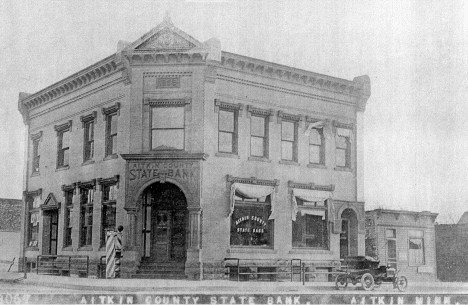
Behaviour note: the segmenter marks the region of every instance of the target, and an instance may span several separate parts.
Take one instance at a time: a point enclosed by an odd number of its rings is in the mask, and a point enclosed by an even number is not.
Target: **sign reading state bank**
[[[161,180],[165,180],[166,178],[170,178],[178,180],[190,180],[194,179],[197,166],[196,162],[190,161],[168,161],[164,162],[140,162],[130,163],[128,171],[129,175],[128,179],[131,181],[136,180],[149,180],[157,178]]]

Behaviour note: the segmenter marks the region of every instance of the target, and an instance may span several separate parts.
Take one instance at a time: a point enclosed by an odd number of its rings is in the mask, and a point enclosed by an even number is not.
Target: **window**
[[[323,128],[312,128],[309,132],[309,163],[312,164],[324,164],[325,162],[325,151],[324,146],[325,143],[323,133]]]
[[[66,167],[69,166],[69,130],[65,131],[59,132],[58,137],[58,161],[57,166],[58,168],[62,167]]]
[[[323,203],[315,202],[305,202],[297,198],[299,212],[296,216],[296,220],[292,222],[292,247],[304,247],[318,249],[328,249],[328,238],[327,213]]]
[[[271,208],[270,195],[268,196],[256,199],[252,199],[242,198],[236,195],[235,200],[235,205],[231,220],[231,229],[230,244],[237,246],[262,246],[271,247],[273,243],[273,231],[274,221],[269,219],[271,212]]]
[[[116,156],[117,152],[117,141],[118,119],[120,108],[120,103],[115,103],[115,105],[106,108],[102,108],[102,113],[104,116],[106,124],[105,139],[105,157],[112,156]]]
[[[28,210],[28,221],[27,242],[29,247],[37,247],[38,245],[39,220],[39,215],[40,197],[37,195],[30,195],[26,197],[26,202]]]
[[[336,167],[342,167],[351,168],[351,143],[350,138],[353,131],[349,129],[337,128],[336,145]]]
[[[218,152],[230,153],[237,154],[237,128],[238,130],[237,121],[237,116],[235,111],[229,111],[220,109],[218,115],[218,131],[219,129],[218,138]]]
[[[423,231],[417,230],[409,230],[409,264],[414,266],[415,265],[423,265],[425,264],[424,253],[424,240]]]
[[[291,161],[297,161],[297,123],[290,121],[282,121],[281,130],[281,150],[282,148],[281,158],[282,160]]]
[[[72,230],[73,224],[72,220],[73,202],[73,189],[69,189],[64,191],[65,202],[64,219],[64,238],[63,247],[67,247],[72,246]]]
[[[101,247],[106,245],[106,231],[111,230],[116,230],[116,184],[110,185],[102,185],[102,201],[101,224]]]
[[[251,115],[250,122],[251,124],[250,129],[251,133],[250,142],[250,155],[256,157],[261,157],[268,158],[268,121],[267,117],[261,116]]]
[[[33,173],[38,173],[39,171],[39,164],[40,160],[39,149],[39,139],[35,139],[34,141],[33,139],[33,158],[32,169]]]
[[[92,187],[85,187],[80,189],[80,246],[92,246],[92,238],[93,216],[93,212],[94,190]]]
[[[151,137],[152,149],[175,149],[182,150],[184,149],[185,133],[185,108],[180,106],[178,107],[151,107]]]
[[[397,257],[396,244],[396,229],[386,229],[385,234],[386,238],[387,250],[387,263],[391,265],[392,267],[396,268]]]
[[[57,133],[57,168],[68,167],[69,165],[69,155],[70,135],[72,123],[71,120],[66,123],[59,125],[55,125],[54,128]]]
[[[113,155],[117,153],[117,128],[118,118],[116,114],[112,114],[107,116],[106,129],[106,156]]]

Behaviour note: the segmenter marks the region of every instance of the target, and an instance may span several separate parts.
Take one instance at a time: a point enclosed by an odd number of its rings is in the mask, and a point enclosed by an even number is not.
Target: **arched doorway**
[[[347,208],[341,213],[342,225],[340,237],[340,258],[345,258],[348,256],[354,256],[358,255],[358,219],[355,211],[351,208]]]
[[[162,262],[184,262],[186,259],[186,242],[187,222],[188,214],[186,197],[179,187],[171,183],[160,183],[158,182],[151,185],[144,191],[143,211],[143,256],[147,261]]]

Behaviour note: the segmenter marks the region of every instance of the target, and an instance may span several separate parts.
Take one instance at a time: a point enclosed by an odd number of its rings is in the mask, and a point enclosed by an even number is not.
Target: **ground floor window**
[[[116,190],[116,185],[102,185],[102,201],[101,224],[101,246],[104,246],[106,242],[106,231],[112,230],[115,231],[116,229],[116,200],[115,196]]]
[[[271,206],[268,199],[266,202],[264,198],[264,202],[258,201],[256,202],[236,201],[234,211],[231,220],[231,232],[230,241],[231,245],[242,246],[266,246],[271,247],[273,244],[273,233],[274,221],[269,219],[271,211]]]
[[[27,245],[30,247],[37,247],[38,245],[39,222],[39,206],[40,204],[39,197],[35,196],[29,196],[26,200],[28,207],[28,216]]]
[[[409,233],[409,264],[412,265],[422,265],[425,263],[424,256],[424,238],[423,231],[417,230],[410,230]]]
[[[325,210],[302,210],[296,215],[296,220],[292,222],[292,247],[305,247],[319,249],[328,249],[328,229]]]
[[[80,191],[80,202],[81,200],[80,209],[80,246],[91,246],[92,244],[93,217],[93,212],[94,190],[91,188],[81,188]]]
[[[63,246],[66,247],[72,246],[72,229],[73,225],[71,215],[72,215],[73,205],[73,190],[69,190],[65,192],[65,200],[64,221],[64,242]]]

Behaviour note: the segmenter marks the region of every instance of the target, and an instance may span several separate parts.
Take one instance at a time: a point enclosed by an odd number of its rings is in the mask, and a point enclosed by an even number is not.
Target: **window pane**
[[[63,151],[63,162],[62,166],[68,166],[69,164],[69,150],[67,149]]]
[[[117,132],[117,116],[115,115],[111,115],[110,117],[109,115],[109,120],[110,128],[109,126],[110,134],[116,134]]]
[[[69,133],[70,132],[66,131],[61,134],[62,138],[61,143],[61,148],[65,148],[69,147]]]
[[[111,154],[116,154],[117,152],[117,137],[115,134],[111,139],[111,144],[112,142],[111,146],[112,145],[110,150]]]
[[[219,130],[221,131],[225,131],[234,132],[234,112],[231,112],[219,110]]]
[[[248,206],[236,206],[231,221],[231,245],[256,246],[270,246],[273,239],[272,229],[273,227],[273,221],[269,221],[268,219],[271,207],[270,205],[264,206],[252,204]]]
[[[396,259],[397,255],[396,254],[396,240],[392,239],[393,240],[387,240],[388,246],[388,258],[395,259]]]
[[[265,134],[265,117],[251,116],[251,135],[256,136],[263,137]]]
[[[153,130],[152,135],[152,149],[184,149],[184,129],[168,129],[166,130]]]
[[[320,163],[320,146],[310,145],[309,148],[309,163]]]
[[[282,124],[282,135],[281,139],[283,140],[294,141],[294,128],[295,124],[293,122],[289,122],[283,121]]]
[[[293,143],[291,142],[286,142],[284,141],[280,144],[282,144],[282,159],[285,160],[293,160]]]
[[[337,149],[336,152],[336,166],[346,167],[346,151],[342,149]]]
[[[324,249],[328,249],[328,240],[327,221],[320,216],[312,215],[304,215],[298,214],[295,221],[293,221],[293,228],[292,235],[293,247],[308,247]]]
[[[309,140],[310,140],[309,144],[321,145],[322,141],[321,139],[321,135],[319,131],[319,130],[312,128],[310,131]]]
[[[263,157],[264,155],[264,140],[263,138],[255,137],[251,137],[251,154],[252,156],[256,156]]]
[[[232,140],[233,135],[230,133],[223,132],[219,132],[219,151],[221,152],[225,152],[232,153],[233,151],[233,138]]]
[[[184,128],[184,107],[166,107],[162,108],[156,107],[158,108],[152,108],[152,128]]]
[[[339,148],[346,149],[347,147],[347,139],[344,137],[339,136],[337,137],[336,138],[336,147]]]

